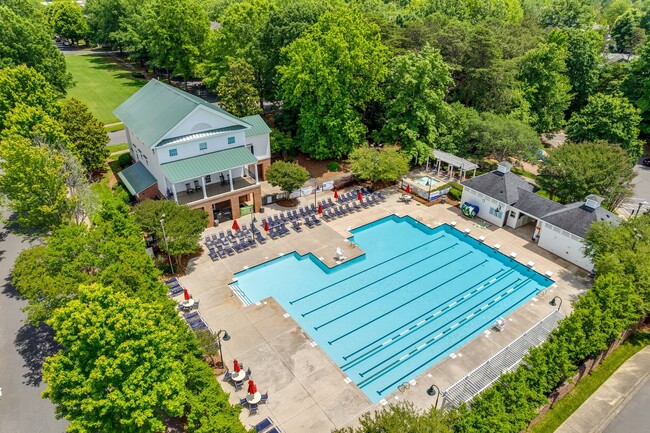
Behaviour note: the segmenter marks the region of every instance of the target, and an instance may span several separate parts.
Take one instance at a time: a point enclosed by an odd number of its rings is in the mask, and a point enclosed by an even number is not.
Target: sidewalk
[[[650,346],[647,346],[629,359],[560,426],[555,433],[595,433],[602,432],[613,419],[625,406],[648,379],[650,372]]]

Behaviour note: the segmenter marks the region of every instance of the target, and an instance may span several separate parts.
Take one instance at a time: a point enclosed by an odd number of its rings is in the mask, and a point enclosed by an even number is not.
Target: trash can
[[[445,204],[446,202],[447,197],[446,195],[442,195],[441,198],[441,204]]]

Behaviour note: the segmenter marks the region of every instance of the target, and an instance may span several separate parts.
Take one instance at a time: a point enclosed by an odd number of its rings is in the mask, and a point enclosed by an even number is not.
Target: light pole
[[[641,207],[646,205],[650,204],[649,202],[644,200],[638,203],[638,207],[637,209],[635,219],[639,215]]]
[[[253,211],[252,213],[251,211],[251,229],[253,233],[254,236],[255,234],[255,228],[256,218]]]
[[[314,189],[314,205],[316,208],[317,204],[317,194],[318,182],[315,182]]]
[[[556,299],[559,299],[559,305],[557,309],[559,311],[563,301],[561,297],[560,296],[556,296],[548,303],[552,306],[556,306],[557,304]]]
[[[437,409],[438,407],[439,398],[440,394],[440,389],[434,384],[433,384],[426,391],[429,396],[436,396],[435,408]]]
[[[168,243],[164,226],[165,214],[162,214],[162,215],[159,221],[162,229],[164,241],[165,242],[166,250],[168,257],[172,275],[175,275],[173,266],[170,254],[169,252]]]
[[[634,233],[635,235],[634,242],[632,248],[634,251],[636,246],[637,241],[642,239],[644,237],[640,234],[642,233],[639,233],[637,228],[633,228]]]
[[[224,341],[229,341],[231,337],[230,336],[227,332],[226,330],[222,329],[216,333],[217,343],[219,351],[220,357],[221,368],[224,368],[223,356],[221,342],[222,337]]]

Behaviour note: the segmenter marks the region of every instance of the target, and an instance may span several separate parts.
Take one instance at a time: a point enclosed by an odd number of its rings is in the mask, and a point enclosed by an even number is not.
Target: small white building
[[[473,178],[463,182],[463,191],[461,202],[479,207],[477,216],[499,227],[507,226],[513,228],[517,228],[531,222],[535,222],[535,228],[531,235],[532,240],[538,242],[539,246],[572,263],[588,271],[593,270],[593,263],[584,253],[584,241],[591,224],[596,221],[607,221],[617,225],[621,218],[601,207],[603,199],[594,195],[589,195],[584,201],[563,205],[535,194],[536,187],[522,177],[511,172],[511,163],[501,162],[496,170]]]

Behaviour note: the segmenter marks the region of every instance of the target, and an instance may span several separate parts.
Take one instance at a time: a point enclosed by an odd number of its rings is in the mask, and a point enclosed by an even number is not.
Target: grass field
[[[540,421],[533,426],[529,431],[532,433],[552,433],[590,396],[628,359],[633,355],[645,347],[650,343],[650,333],[646,332],[639,332],[634,334],[624,343],[614,350],[610,356],[606,359],[563,398],[556,403],[553,409],[549,410]]]
[[[118,118],[113,115],[112,111],[145,84],[145,80],[133,78],[130,72],[114,62],[107,56],[90,54],[86,55],[65,55],[68,70],[72,75],[76,83],[74,87],[68,90],[68,96],[77,98],[89,106],[94,115],[105,124],[119,122]]]

